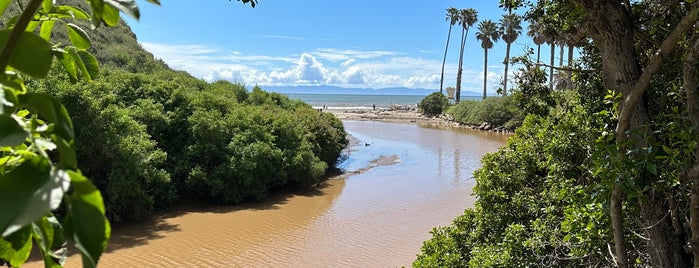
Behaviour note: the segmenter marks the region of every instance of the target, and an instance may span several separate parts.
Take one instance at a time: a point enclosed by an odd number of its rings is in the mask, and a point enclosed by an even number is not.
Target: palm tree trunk
[[[551,88],[553,89],[554,87],[554,67],[555,57],[555,45],[552,41],[550,44],[550,50],[551,48],[550,55],[550,66],[549,83]]]
[[[540,60],[541,45],[539,43],[537,46],[537,56],[536,63],[539,64]]]
[[[505,68],[504,71],[503,91],[502,92],[503,96],[507,96],[507,89],[508,77],[509,63],[511,43],[508,42],[506,46]]]
[[[572,64],[573,59],[574,47],[573,45],[569,45],[568,48],[568,65],[571,69],[573,67]],[[568,74],[568,79],[572,81],[572,71],[569,71]]]
[[[486,48],[484,48],[484,52],[485,56],[484,61],[484,76],[483,95],[482,99],[486,99],[487,78],[487,74],[488,54],[488,49]]]
[[[561,46],[560,44],[559,57],[559,67],[563,67],[564,59],[564,49],[565,45],[563,43]]]
[[[458,103],[460,102],[461,88],[462,74],[463,54],[464,54],[465,40],[466,37],[464,28],[462,28],[462,32],[461,45],[459,61],[457,75],[457,81],[455,97],[455,102]]]
[[[447,40],[444,54],[442,67],[441,71],[440,88],[440,93],[443,93],[443,89],[444,73],[446,58],[449,45],[451,32],[453,24],[450,24],[449,29],[448,36]]]

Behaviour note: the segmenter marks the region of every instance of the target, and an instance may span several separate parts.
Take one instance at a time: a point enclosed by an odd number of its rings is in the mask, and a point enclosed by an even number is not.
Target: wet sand
[[[506,135],[459,129],[446,130],[413,123],[392,123],[344,119],[344,126],[355,140],[346,160],[340,166],[346,174],[331,179],[315,188],[279,191],[273,193],[264,202],[231,206],[217,206],[197,204],[177,207],[147,222],[115,227],[107,251],[99,262],[101,267],[162,267],[185,266],[214,267],[386,267],[409,266],[419,251],[423,241],[430,238],[429,231],[436,226],[447,225],[466,208],[472,206],[474,201],[471,191],[474,184],[471,174],[479,165],[483,154],[494,151],[505,142]],[[67,267],[80,267],[80,258],[73,253],[67,262]],[[40,263],[33,263],[28,267],[41,267]]]

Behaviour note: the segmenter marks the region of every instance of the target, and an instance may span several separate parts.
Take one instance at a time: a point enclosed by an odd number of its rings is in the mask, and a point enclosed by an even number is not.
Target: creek
[[[310,189],[275,191],[264,201],[231,206],[193,205],[189,204],[175,207],[147,222],[115,227],[107,251],[100,260],[101,267],[165,267],[184,266],[221,267],[386,267],[409,266],[419,252],[423,241],[431,237],[429,231],[434,227],[447,225],[466,208],[472,207],[475,199],[470,193],[475,183],[472,177],[473,171],[479,167],[483,155],[496,150],[506,142],[507,135],[457,129],[446,129],[414,124],[388,123],[368,121],[344,121],[345,127],[354,142],[346,154],[347,158],[340,166],[346,173],[331,179],[316,188]],[[80,267],[80,257],[74,254],[68,258],[67,266]]]

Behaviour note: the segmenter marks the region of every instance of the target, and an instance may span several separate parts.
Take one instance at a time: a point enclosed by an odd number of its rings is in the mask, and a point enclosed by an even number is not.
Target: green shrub
[[[479,125],[486,122],[492,125],[502,126],[512,130],[521,124],[523,115],[518,109],[510,96],[500,97],[488,98],[484,100],[468,100],[462,101],[458,104],[450,107],[447,113],[451,115],[455,121],[464,124],[475,125]]]
[[[421,100],[418,106],[422,111],[422,113],[428,116],[437,116],[441,114],[447,108],[449,104],[448,100],[446,96],[439,92],[435,92],[430,94]]]

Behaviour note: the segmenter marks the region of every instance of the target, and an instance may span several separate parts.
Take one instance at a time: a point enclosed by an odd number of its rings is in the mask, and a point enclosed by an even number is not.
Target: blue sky
[[[142,16],[139,23],[127,19],[142,46],[174,68],[187,71],[196,77],[210,81],[222,79],[260,86],[325,85],[366,88],[400,87],[438,89],[441,66],[448,29],[445,12],[448,7],[477,9],[479,20],[490,19],[497,22],[505,12],[498,7],[498,1],[411,0],[395,1],[355,0],[312,1],[308,0],[260,0],[254,9],[237,1],[215,0],[185,1],[162,1],[162,6],[155,6],[139,0]],[[483,50],[475,37],[476,24],[468,34],[464,59],[463,90],[481,92],[483,80]],[[488,93],[493,94],[504,68],[505,43],[501,41],[489,53]],[[445,75],[445,86],[455,86],[460,29],[455,26],[452,34]],[[512,55],[521,55],[527,47],[535,47],[527,36],[525,25],[522,36],[512,46]],[[542,61],[548,61],[547,53],[542,53]],[[541,50],[548,52],[548,45]]]

